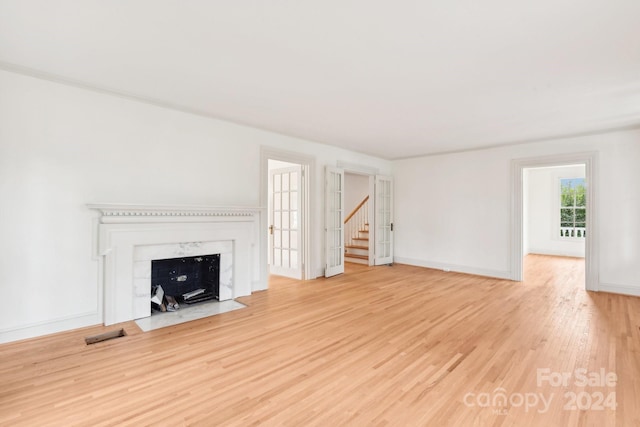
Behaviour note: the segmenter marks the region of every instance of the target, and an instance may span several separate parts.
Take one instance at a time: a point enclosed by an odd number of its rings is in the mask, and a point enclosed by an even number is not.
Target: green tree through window
[[[575,178],[571,179],[560,179],[561,190],[560,195],[560,237],[575,237],[580,238],[586,236],[586,190],[584,178]]]

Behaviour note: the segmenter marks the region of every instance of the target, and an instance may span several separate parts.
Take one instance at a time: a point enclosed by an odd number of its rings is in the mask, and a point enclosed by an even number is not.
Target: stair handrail
[[[344,222],[345,225],[357,212],[369,199],[369,195],[367,195],[353,210],[345,219]]]
[[[347,246],[353,245],[353,240],[359,236],[359,232],[367,230],[366,226],[368,223],[368,204],[369,196],[367,195],[346,218],[344,221],[345,252],[347,252]]]

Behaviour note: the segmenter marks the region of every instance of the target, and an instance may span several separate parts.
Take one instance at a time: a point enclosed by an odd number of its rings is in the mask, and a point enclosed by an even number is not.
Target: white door
[[[344,272],[344,228],[343,224],[344,220],[344,170],[327,166],[325,177],[325,236],[326,260],[325,277],[330,277]]]
[[[375,265],[389,264],[393,263],[393,182],[391,177],[387,176],[376,176],[375,189],[376,196],[375,201]]]
[[[301,207],[302,172],[300,164],[292,167],[270,170],[269,175],[271,191],[270,210],[269,215],[270,219],[269,236],[269,253],[270,273],[298,279],[302,279],[301,232],[300,207]]]

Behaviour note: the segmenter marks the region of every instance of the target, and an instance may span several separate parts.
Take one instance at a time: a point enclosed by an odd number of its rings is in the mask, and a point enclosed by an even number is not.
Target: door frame
[[[263,213],[260,219],[260,244],[261,250],[260,269],[267,278],[269,274],[267,260],[268,254],[269,236],[268,211],[268,185],[269,175],[268,160],[277,160],[301,165],[304,178],[302,184],[302,202],[300,208],[300,219],[302,228],[301,259],[303,264],[302,273],[302,280],[315,278],[315,267],[313,263],[314,257],[312,251],[310,233],[315,220],[315,195],[313,191],[315,187],[315,157],[293,152],[275,149],[270,147],[261,146],[260,155],[260,205]]]
[[[586,226],[589,231],[585,239],[585,289],[591,291],[599,291],[599,233],[598,228],[599,215],[597,192],[598,181],[598,152],[586,152],[584,153],[573,153],[531,158],[514,159],[511,163],[511,248],[510,252],[511,260],[511,280],[518,281],[523,281],[523,258],[524,254],[523,241],[523,177],[524,169],[531,168],[548,167],[572,164],[584,164],[587,183],[587,217]]]
[[[369,220],[369,247],[368,251],[369,255],[368,262],[368,266],[374,266],[375,260],[375,189],[375,177],[380,174],[379,169],[341,161],[337,161],[337,167],[343,169],[346,174],[352,174],[366,176],[369,178],[368,191],[370,199],[368,216]],[[344,185],[347,192],[348,190]]]

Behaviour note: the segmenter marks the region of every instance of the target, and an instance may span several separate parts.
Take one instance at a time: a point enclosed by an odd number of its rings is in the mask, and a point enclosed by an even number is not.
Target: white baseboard
[[[395,257],[394,262],[416,266],[461,273],[483,276],[502,279],[512,280],[512,275],[510,271],[506,271],[492,270],[473,267],[442,263],[425,260],[401,257]]]
[[[636,296],[640,296],[640,287],[635,286],[623,285],[600,283],[598,291],[601,292],[606,292],[625,295]]]
[[[49,321],[44,321],[0,330],[0,343],[5,343],[66,331],[99,324],[103,324],[97,312],[90,312],[56,319]]]

